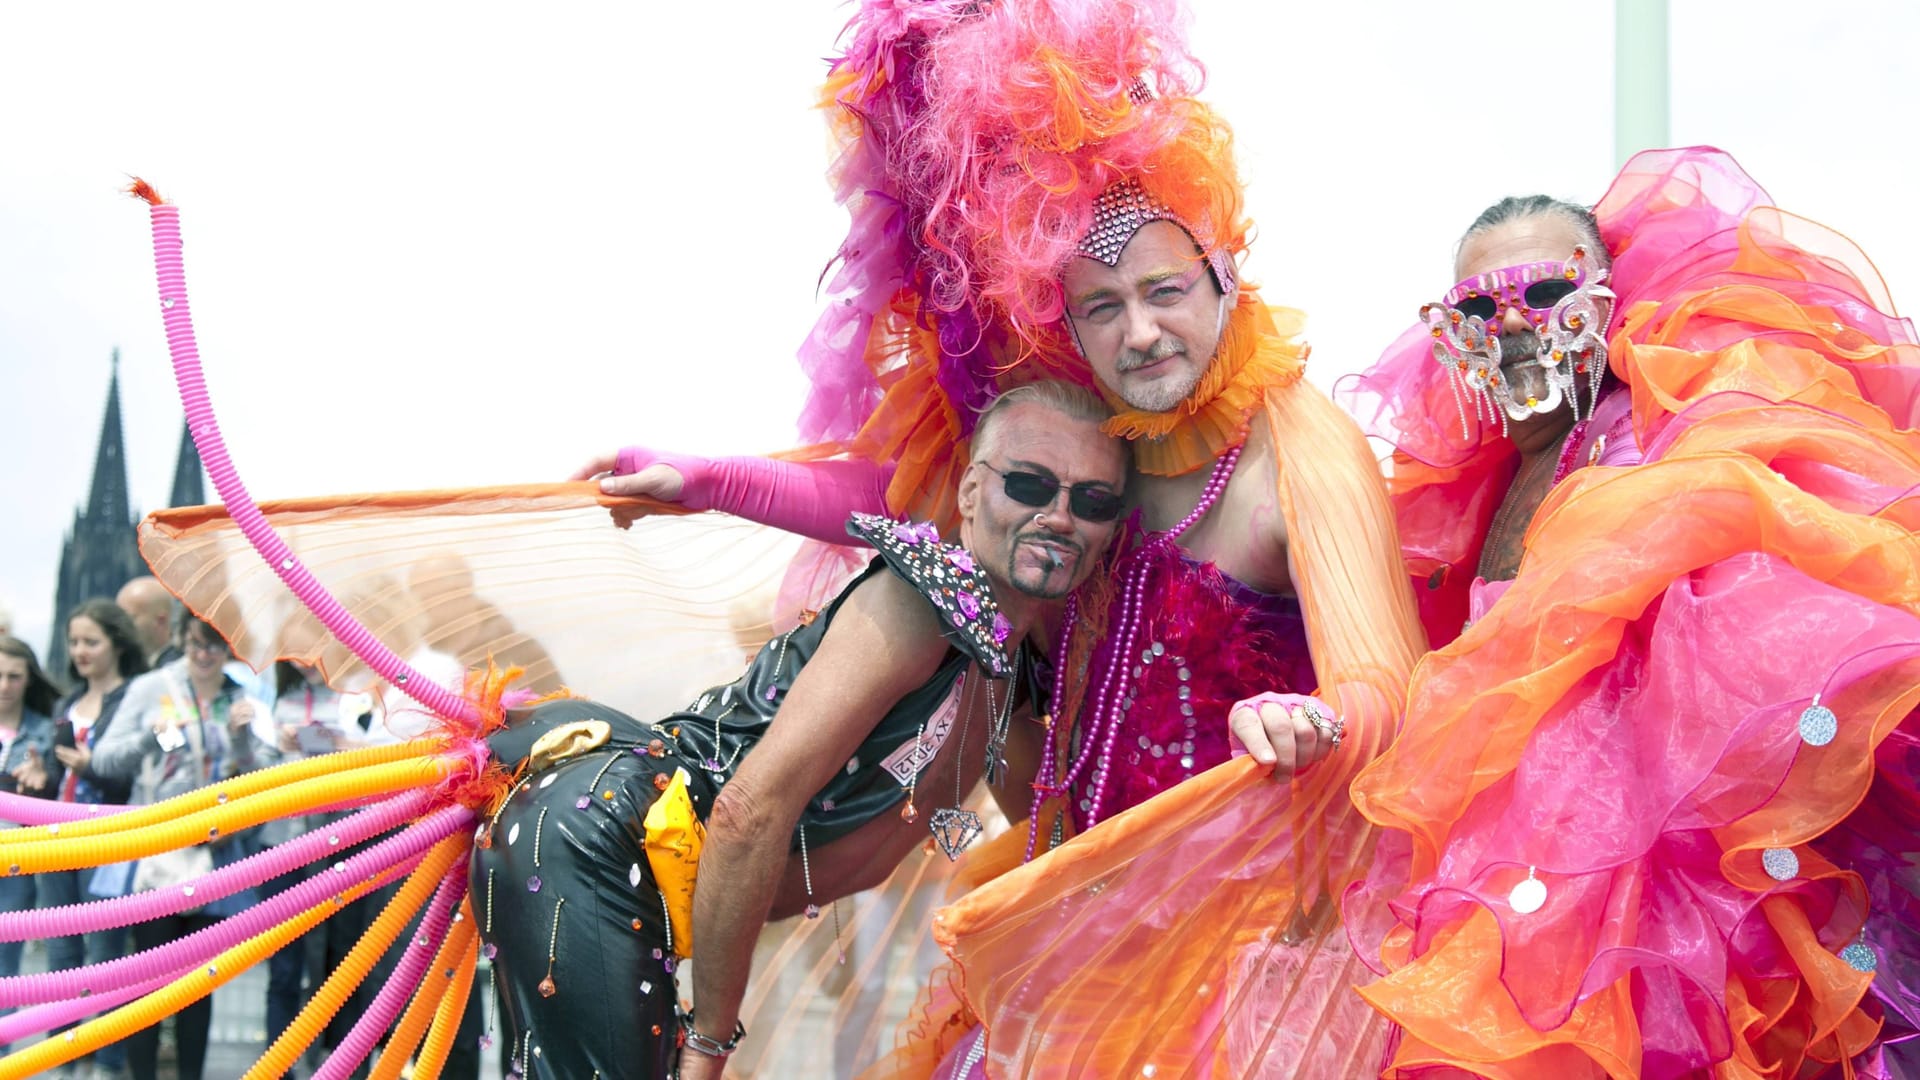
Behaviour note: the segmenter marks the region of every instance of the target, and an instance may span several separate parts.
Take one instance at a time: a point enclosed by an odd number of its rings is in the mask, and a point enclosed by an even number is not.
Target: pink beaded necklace
[[[1132,701],[1123,659],[1140,647],[1138,640],[1146,620],[1146,593],[1152,559],[1139,557],[1154,545],[1172,545],[1210,510],[1223,492],[1234,471],[1242,448],[1236,445],[1218,460],[1194,509],[1169,530],[1149,536],[1135,553],[1119,590],[1119,618],[1101,647],[1108,654],[1104,677],[1097,692],[1089,695],[1082,709],[1089,715],[1081,746],[1065,775],[1053,782],[1035,782],[1025,859],[1031,862],[1037,845],[1039,814],[1047,798],[1068,794],[1091,762],[1096,760],[1086,817],[1089,828],[1098,822],[1123,714]],[[1051,716],[1059,722],[1064,705],[1071,642],[1078,613],[1078,593],[1068,599],[1054,658],[1054,682],[1050,699]],[[1056,777],[1058,741],[1050,730],[1044,744],[1039,776]],[[1142,649],[1142,665],[1154,662],[1165,650],[1157,643]],[[1142,668],[1134,667],[1133,678],[1137,678]]]

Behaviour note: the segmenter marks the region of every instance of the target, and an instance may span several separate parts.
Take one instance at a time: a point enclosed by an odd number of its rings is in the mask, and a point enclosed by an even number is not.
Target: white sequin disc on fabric
[[[1796,853],[1791,848],[1769,848],[1764,851],[1762,857],[1763,869],[1773,880],[1785,882],[1798,877],[1800,869],[1799,860]]]
[[[1536,912],[1543,906],[1547,898],[1547,890],[1544,883],[1533,877],[1529,877],[1515,886],[1509,894],[1509,905],[1515,913],[1524,915]]]
[[[1814,704],[1803,711],[1798,722],[1799,733],[1804,742],[1811,746],[1822,747],[1831,743],[1837,734],[1837,718],[1833,712],[1824,705]]]
[[[1858,941],[1841,949],[1839,957],[1855,970],[1864,973],[1873,973],[1877,967],[1877,957],[1870,947]]]

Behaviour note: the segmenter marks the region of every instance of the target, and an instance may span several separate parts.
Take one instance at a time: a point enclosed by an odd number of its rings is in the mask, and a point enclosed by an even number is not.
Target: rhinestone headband
[[[1110,185],[1095,201],[1091,226],[1076,249],[1076,255],[1093,259],[1109,267],[1116,266],[1125,247],[1139,229],[1154,221],[1168,221],[1178,226],[1198,243],[1203,243],[1200,233],[1165,204],[1146,191],[1137,179],[1129,177]],[[1230,292],[1236,279],[1231,260],[1223,250],[1213,250],[1206,255],[1216,283],[1223,294]]]
[[[1109,186],[1095,201],[1091,226],[1076,250],[1076,254],[1097,260],[1110,267],[1116,265],[1123,249],[1134,234],[1147,223],[1157,220],[1167,220],[1179,225],[1191,235],[1194,231],[1168,207],[1152,196],[1134,179],[1128,178]]]

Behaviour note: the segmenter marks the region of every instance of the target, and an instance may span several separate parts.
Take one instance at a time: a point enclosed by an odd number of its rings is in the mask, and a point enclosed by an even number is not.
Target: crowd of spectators
[[[8,614],[0,608],[0,791],[68,802],[123,805],[154,804],[229,776],[383,739],[375,695],[340,694],[307,666],[284,660],[262,675],[237,662],[216,630],[180,606],[157,580],[145,576],[130,582],[112,599],[93,598],[62,614],[68,663],[64,672],[44,671],[32,646],[12,635]],[[297,820],[276,822],[164,856],[91,869],[0,877],[0,912],[55,907],[161,887],[225,866],[319,823]],[[285,1031],[392,893],[392,886],[362,899],[274,955],[268,964],[265,1037],[269,1043]],[[154,1080],[169,1053],[179,1080],[202,1080],[214,1001],[207,999],[154,1026],[64,1067],[53,1076],[99,1080]],[[181,938],[296,884],[312,871],[304,868],[196,910],[138,926],[45,941],[48,971],[100,963]],[[332,1022],[296,1076],[319,1062],[345,1035],[379,986],[371,978]],[[462,1039],[443,1076],[478,1077],[478,1039]],[[26,943],[0,942],[0,978],[21,973]],[[467,1026],[478,1031],[477,996]],[[219,994],[245,992],[232,983]]]

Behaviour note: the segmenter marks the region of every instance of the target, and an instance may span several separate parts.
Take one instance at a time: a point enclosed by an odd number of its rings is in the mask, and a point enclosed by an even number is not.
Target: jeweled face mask
[[[1467,432],[1467,399],[1472,399],[1474,416],[1499,417],[1504,434],[1509,420],[1525,420],[1570,403],[1578,418],[1582,408],[1576,385],[1583,380],[1587,384],[1586,409],[1590,412],[1604,372],[1605,319],[1597,301],[1614,297],[1604,286],[1606,269],[1592,265],[1586,247],[1578,245],[1566,262],[1538,262],[1497,269],[1455,284],[1442,303],[1422,305],[1420,316],[1434,337],[1433,358],[1447,368],[1462,412],[1463,434]],[[1529,358],[1503,357],[1499,333],[1509,311],[1519,311],[1537,336],[1538,350]],[[1502,362],[1537,366],[1544,377],[1544,391],[1515,391]]]

